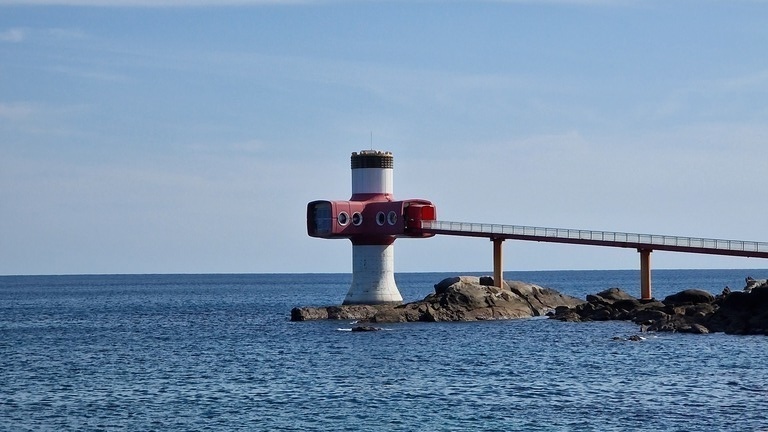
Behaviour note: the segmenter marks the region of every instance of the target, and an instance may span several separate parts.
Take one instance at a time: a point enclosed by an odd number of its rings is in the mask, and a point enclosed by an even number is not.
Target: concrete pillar
[[[492,238],[493,243],[493,247],[494,273],[493,272],[494,283],[496,287],[502,287],[503,279],[503,263],[502,244],[505,239],[497,238]]]
[[[641,294],[641,299],[652,299],[651,276],[651,268],[650,257],[652,250],[648,249],[638,249],[641,258],[640,263]]]
[[[353,263],[352,284],[342,304],[397,304],[402,303],[403,299],[396,285],[394,277],[394,249],[393,244],[387,245],[353,245]]]

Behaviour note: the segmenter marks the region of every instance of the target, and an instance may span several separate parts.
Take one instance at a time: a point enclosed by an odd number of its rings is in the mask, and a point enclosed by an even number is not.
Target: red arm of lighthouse
[[[430,237],[432,234],[423,234],[420,229],[422,220],[436,220],[436,208],[429,200],[415,199],[393,201],[393,153],[369,150],[351,154],[352,180],[352,197],[346,201],[333,201],[321,200],[310,202],[307,207],[307,231],[310,236],[322,238],[349,238],[353,244],[353,282],[343,303],[356,304],[398,303],[403,300],[394,282],[393,241],[399,237]]]
[[[422,234],[419,229],[421,220],[436,220],[436,209],[430,201],[418,199],[384,202],[376,201],[328,201],[322,200],[310,202],[307,207],[307,231],[311,237],[327,238],[388,237],[430,237],[434,234]]]

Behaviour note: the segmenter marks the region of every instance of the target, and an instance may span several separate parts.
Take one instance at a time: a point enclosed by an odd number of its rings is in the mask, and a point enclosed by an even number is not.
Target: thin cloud
[[[4,103],[0,102],[0,119],[4,119],[13,121],[17,121],[25,119],[31,116],[34,111],[33,107],[29,104],[25,103]]]
[[[13,27],[0,32],[0,42],[14,43],[18,43],[41,38],[52,40],[72,40],[85,39],[89,36],[83,31],[76,28],[62,28],[58,27],[50,28],[41,28]],[[7,4],[0,0],[0,5]]]
[[[26,37],[26,30],[19,28],[13,28],[0,32],[0,42],[18,43],[24,41]]]

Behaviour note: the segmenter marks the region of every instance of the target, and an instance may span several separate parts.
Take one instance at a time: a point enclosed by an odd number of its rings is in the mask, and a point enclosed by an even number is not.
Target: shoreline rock
[[[459,276],[445,279],[434,286],[435,292],[428,295],[422,300],[400,305],[349,305],[318,307],[296,307],[291,312],[291,321],[302,321],[323,319],[346,320],[355,320],[368,323],[425,322],[496,320],[543,316],[559,307],[573,307],[584,301],[560,293],[552,289],[517,281],[504,281],[501,288],[493,286],[493,278],[487,277]]]
[[[326,320],[348,320],[360,323],[358,331],[374,329],[369,323],[427,322],[504,320],[548,315],[552,319],[574,322],[618,320],[635,322],[642,331],[704,334],[718,332],[742,335],[768,335],[768,280],[746,279],[744,290],[732,292],[727,286],[719,296],[697,289],[688,289],[668,296],[662,300],[641,300],[616,287],[586,296],[586,301],[565,295],[551,289],[519,281],[504,281],[501,288],[495,287],[491,277],[458,276],[442,280],[434,286],[435,292],[418,301],[399,305],[349,305],[314,307],[296,307],[291,312],[291,321]]]
[[[740,292],[733,292],[727,287],[717,296],[702,290],[690,289],[668,296],[663,301],[638,299],[617,288],[612,288],[587,297],[587,302],[573,307],[556,309],[555,313],[551,318],[563,321],[577,322],[615,320],[631,321],[640,325],[642,331],[673,332],[704,334],[718,332],[743,335],[768,335],[768,283],[747,278],[744,290]]]

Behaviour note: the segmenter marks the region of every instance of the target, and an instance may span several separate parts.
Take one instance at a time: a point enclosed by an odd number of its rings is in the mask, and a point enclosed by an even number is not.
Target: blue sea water
[[[768,431],[768,338],[761,336],[658,334],[639,342],[611,340],[638,333],[637,326],[627,322],[566,323],[545,319],[460,323],[415,323],[383,325],[384,332],[350,333],[353,323],[342,321],[289,322],[292,306],[340,304],[351,280],[349,274],[252,274],[244,275],[154,275],[0,276],[0,431],[190,431],[293,431],[297,430],[370,431],[718,431]],[[614,286],[639,294],[638,271],[507,272],[504,278],[542,284],[579,297]],[[702,288],[718,294],[726,285],[740,290],[745,276],[766,277],[767,270],[654,270],[653,279],[656,298],[687,288]],[[406,302],[424,297],[440,279],[454,274],[422,273],[395,276]]]

